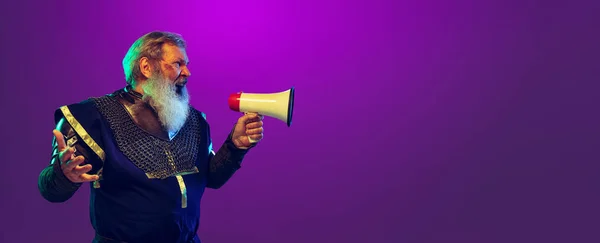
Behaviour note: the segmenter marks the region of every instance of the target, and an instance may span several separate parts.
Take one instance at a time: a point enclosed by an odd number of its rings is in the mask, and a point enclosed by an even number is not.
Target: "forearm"
[[[51,202],[63,202],[71,198],[81,185],[81,183],[72,183],[69,179],[65,177],[57,163],[53,163],[41,171],[38,180],[38,188],[42,196],[47,200]]]
[[[219,149],[211,158],[209,162],[209,167],[208,180],[207,187],[217,189],[224,185],[233,175],[241,167],[241,163],[245,155],[248,151],[248,149],[239,149],[232,143],[230,139],[227,139],[223,145]]]

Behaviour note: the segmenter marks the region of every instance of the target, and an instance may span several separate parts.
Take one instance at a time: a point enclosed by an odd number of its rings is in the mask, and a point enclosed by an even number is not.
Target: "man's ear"
[[[146,79],[150,78],[153,70],[152,71],[152,66],[150,63],[149,59],[146,57],[142,57],[139,63],[140,67],[139,67],[141,72],[144,76]]]

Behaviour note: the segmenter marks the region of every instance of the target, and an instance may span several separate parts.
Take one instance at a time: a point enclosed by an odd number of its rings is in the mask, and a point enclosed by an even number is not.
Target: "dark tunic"
[[[203,113],[191,108],[189,117],[181,130],[171,140],[162,128],[155,113],[142,101],[140,96],[128,87],[108,95],[88,99],[79,103],[64,106],[57,110],[55,117],[57,127],[64,135],[68,145],[76,148],[76,155],[83,155],[94,168],[88,173],[100,175],[100,180],[90,184],[91,188],[90,203],[90,212],[91,222],[96,232],[95,242],[200,242],[196,233],[199,227],[200,203],[205,188],[220,188],[239,169],[242,159],[249,149],[238,149],[233,144],[230,135],[216,153],[212,149],[212,145],[209,125]],[[44,198],[52,202],[63,202],[69,199],[82,184],[73,183],[64,176],[57,160],[58,154],[56,141],[53,141],[53,150],[51,164],[41,172],[39,179],[39,189]]]

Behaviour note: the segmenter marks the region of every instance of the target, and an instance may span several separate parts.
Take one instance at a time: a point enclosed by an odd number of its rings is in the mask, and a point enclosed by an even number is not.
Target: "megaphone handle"
[[[251,136],[248,136],[249,142],[253,144],[257,142],[257,141],[251,138],[249,137]],[[257,114],[259,113],[251,112],[244,112],[244,114]]]

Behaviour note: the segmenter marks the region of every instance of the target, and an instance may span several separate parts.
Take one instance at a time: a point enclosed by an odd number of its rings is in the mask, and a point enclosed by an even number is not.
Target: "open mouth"
[[[175,86],[177,90],[181,90],[181,89],[185,88],[185,87],[187,83],[188,82],[178,82],[180,83],[176,83]]]
[[[185,88],[186,84],[187,83],[179,83],[175,84],[175,89],[176,93],[181,94]]]
[[[175,85],[178,87],[185,87],[185,86],[187,83],[188,82],[184,80],[184,81],[177,82]]]

